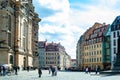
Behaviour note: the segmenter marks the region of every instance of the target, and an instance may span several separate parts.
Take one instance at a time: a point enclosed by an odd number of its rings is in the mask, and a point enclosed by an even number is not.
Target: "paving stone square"
[[[4,76],[0,76],[0,80],[120,80],[120,75],[104,75],[98,74],[96,75],[95,73],[87,74],[83,72],[73,72],[59,71],[57,72],[57,76],[51,76],[51,73],[50,75],[48,70],[42,70],[42,75],[40,79],[38,76],[38,71],[36,70],[34,71],[28,71],[30,72],[24,71],[20,71],[19,70],[18,75],[14,75],[14,74]]]

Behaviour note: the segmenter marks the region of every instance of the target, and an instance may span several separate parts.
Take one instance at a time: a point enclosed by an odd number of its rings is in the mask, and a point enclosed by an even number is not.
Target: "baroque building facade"
[[[39,18],[37,13],[35,13],[33,3],[32,5],[32,0],[1,0],[0,3],[0,19],[1,17],[0,26],[0,59],[0,64],[9,64],[14,66],[18,66],[23,68],[27,68],[25,67],[29,66],[33,67],[33,59],[36,57],[34,56],[38,56],[37,53],[37,47],[36,45],[38,41],[38,22],[40,22],[40,18]]]

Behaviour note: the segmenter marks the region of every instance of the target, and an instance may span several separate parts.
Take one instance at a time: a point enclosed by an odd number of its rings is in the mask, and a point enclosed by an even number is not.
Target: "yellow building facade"
[[[103,36],[108,26],[104,24],[96,23],[92,26],[92,27],[85,32],[83,36],[84,40],[83,41],[84,45],[83,43],[84,48],[83,46],[82,61],[82,69],[87,68],[85,67],[89,67],[93,70],[95,70],[97,66],[98,67],[99,65],[100,69],[104,69],[103,58],[104,58],[103,47],[103,42],[104,38]]]

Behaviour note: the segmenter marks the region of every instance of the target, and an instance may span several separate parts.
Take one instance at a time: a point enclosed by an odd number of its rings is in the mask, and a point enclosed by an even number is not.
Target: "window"
[[[116,34],[117,33],[113,32],[113,36],[115,39],[116,35]]]
[[[101,61],[101,56],[100,58],[100,63]]]
[[[114,40],[114,46],[116,46],[116,40]]]
[[[114,54],[116,54],[116,48],[114,48]]]
[[[96,45],[94,45],[94,48],[96,48]]]
[[[27,26],[25,22],[23,22],[23,36],[26,36],[26,28]]]
[[[8,33],[8,46],[11,47],[11,33]]]
[[[100,53],[101,55],[101,51],[100,49]]]
[[[119,36],[119,31],[117,31],[117,36]]]
[[[97,62],[99,62],[99,58],[97,58]]]
[[[9,14],[8,19],[8,30],[11,31],[11,16]]]
[[[96,58],[94,58],[94,62],[96,62]]]
[[[11,17],[9,14],[8,19],[8,29],[10,32],[9,34],[8,32],[8,46],[11,46]]]
[[[14,59],[13,61],[13,55],[10,55],[10,64],[13,64]]]
[[[94,51],[94,55],[96,55],[96,51]]]
[[[24,37],[23,39],[23,45],[24,51],[26,48],[26,41]]]

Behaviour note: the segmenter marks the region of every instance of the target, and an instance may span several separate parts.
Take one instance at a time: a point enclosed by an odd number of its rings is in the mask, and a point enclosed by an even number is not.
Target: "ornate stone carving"
[[[8,1],[6,0],[7,1],[2,1],[0,4],[1,5],[1,9],[6,8],[8,4]]]

